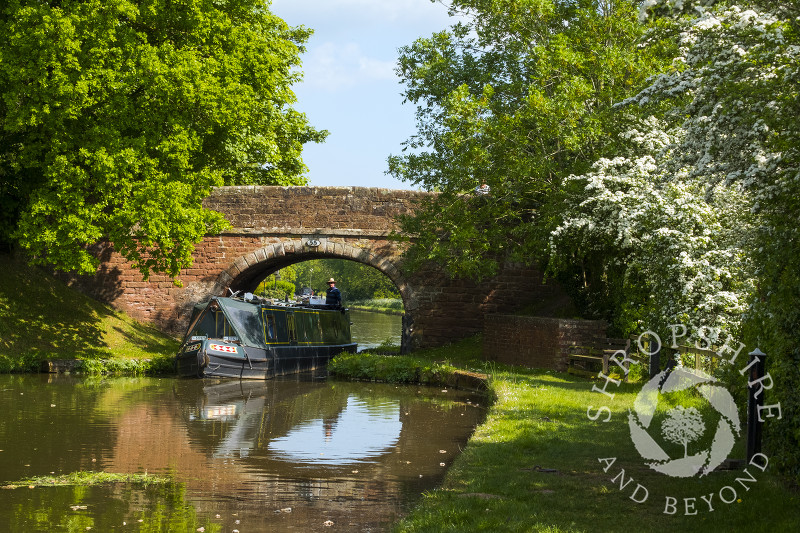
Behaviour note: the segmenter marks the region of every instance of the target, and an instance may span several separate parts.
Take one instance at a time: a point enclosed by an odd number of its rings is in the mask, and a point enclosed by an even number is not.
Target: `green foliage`
[[[295,266],[288,266],[268,276],[256,288],[255,293],[264,297],[278,299],[283,299],[288,295],[293,296],[296,292],[297,288],[295,282],[297,278],[297,272]]]
[[[642,169],[650,155],[646,192],[638,197],[650,206],[649,222],[673,219],[659,228],[642,225],[635,230],[618,223],[606,212],[592,208],[588,220],[606,229],[606,235],[619,236],[622,225],[628,242],[641,243],[655,235],[672,235],[656,249],[634,246],[639,251],[625,254],[624,267],[634,267],[633,280],[647,291],[625,293],[640,307],[658,308],[657,313],[684,323],[699,323],[737,330],[750,349],[758,347],[768,354],[767,368],[776,384],[768,401],[781,404],[781,419],[768,421],[767,440],[776,464],[800,481],[800,404],[796,392],[800,384],[800,338],[798,334],[800,291],[800,230],[796,222],[800,215],[800,148],[797,115],[800,82],[798,4],[755,1],[713,2],[713,8],[694,10],[692,4],[660,0],[649,2],[651,15],[668,14],[674,17],[656,20],[648,44],[670,35],[679,45],[670,71],[651,79],[643,90],[625,102],[630,112],[657,116],[661,124],[646,133],[651,136],[665,135],[661,149],[639,150],[634,160]],[[597,194],[600,179],[624,179],[630,170],[619,163],[630,155],[623,152],[615,162],[617,171],[586,173],[587,185],[581,206],[616,203],[630,194],[630,188]],[[688,226],[675,215],[691,205],[693,214],[704,219],[700,225]],[[700,272],[701,276],[674,275],[664,271],[663,265],[682,265],[685,273]],[[679,188],[695,192],[663,202],[663,191]],[[607,264],[627,251],[619,242],[606,251]],[[674,10],[680,3],[687,10],[685,16]],[[590,246],[570,246],[585,254]]]
[[[296,290],[296,285],[288,281],[271,279],[273,280],[264,280],[258,287],[255,293],[266,298],[283,299],[288,296],[293,297]]]
[[[111,531],[132,523],[136,524],[135,529],[140,532],[193,531],[219,532],[222,528],[220,524],[209,517],[201,518],[191,501],[187,497],[185,486],[151,474],[122,474],[99,472],[75,472],[64,476],[36,477],[19,481],[17,485],[5,485],[4,489],[17,489],[6,493],[9,508],[7,526],[10,531]],[[106,502],[98,506],[96,502]]]
[[[621,141],[613,136],[623,121],[612,105],[626,97],[661,65],[653,52],[641,53],[637,43],[644,29],[637,22],[636,2],[624,0],[604,1],[561,0],[484,2],[477,0],[454,0],[450,9],[461,14],[461,23],[401,49],[398,72],[406,86],[405,99],[417,105],[418,133],[405,143],[406,154],[389,158],[390,174],[440,194],[427,201],[419,213],[403,222],[404,231],[416,237],[408,255],[414,266],[432,260],[446,266],[454,274],[479,277],[492,274],[507,255],[530,264],[544,255],[547,230],[561,208],[560,193],[564,177],[585,171],[594,159],[610,151]],[[485,183],[490,186],[490,194],[471,198],[472,189]]]
[[[85,359],[77,370],[78,372],[92,375],[111,374],[138,375],[175,375],[175,359],[173,354],[168,355],[164,355],[150,359],[125,359],[121,358],[109,359]]]
[[[171,482],[170,478],[151,474],[125,474],[105,472],[79,471],[57,476],[37,476],[16,481],[5,486],[4,488],[16,488],[20,486],[30,487],[71,486],[86,486],[110,483],[125,483],[142,485],[163,484]]]
[[[563,221],[551,233],[550,272],[575,273],[582,283],[571,291],[584,303],[582,308],[608,321],[621,337],[650,330],[667,337],[670,324],[682,324],[695,332],[701,327],[717,328],[729,334],[736,332],[753,289],[752,265],[743,250],[741,237],[752,225],[747,194],[737,189],[717,189],[710,193],[707,182],[689,177],[686,172],[670,173],[661,167],[667,145],[679,137],[673,132],[664,131],[662,122],[651,119],[642,121],[628,134],[629,148],[614,159],[599,159],[588,173],[567,179],[572,189],[565,199]]]
[[[388,338],[383,340],[379,346],[375,348],[376,352],[384,354],[391,354],[400,355],[401,347],[393,343],[392,338]]]
[[[355,308],[373,310],[384,311],[401,312],[404,310],[403,301],[398,298],[371,298],[373,299],[361,300],[357,300],[349,302],[351,308]]]
[[[190,264],[194,246],[205,234],[217,232],[228,225],[220,214],[202,209],[201,202],[213,186],[241,184],[304,184],[301,150],[304,143],[322,141],[327,134],[309,127],[305,116],[290,107],[296,98],[289,87],[300,77],[296,69],[309,29],[289,27],[259,0],[172,2],[164,0],[90,0],[78,2],[41,2],[34,0],[8,0],[0,10],[0,140],[0,241],[15,242],[29,252],[32,262],[78,272],[93,272],[98,262],[86,247],[105,239],[146,276],[154,270],[174,276]]]
[[[380,297],[400,297],[397,288],[391,280],[377,269],[355,261],[336,259],[323,259],[302,262],[294,265],[297,272],[296,283],[298,287],[310,287],[319,295],[324,295],[327,285],[327,280],[333,277],[336,281],[345,301],[362,300]]]
[[[25,373],[38,371],[41,361],[41,357],[35,352],[29,352],[15,356],[0,353],[0,373]]]

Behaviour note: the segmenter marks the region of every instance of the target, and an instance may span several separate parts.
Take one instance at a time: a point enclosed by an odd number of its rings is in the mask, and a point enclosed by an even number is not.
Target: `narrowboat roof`
[[[281,309],[285,310],[302,309],[314,309],[318,311],[330,309],[325,305],[302,305],[279,302],[265,301],[260,299],[250,300],[245,300],[229,297],[213,297],[207,301],[194,306],[187,335],[189,335],[195,324],[210,306],[215,311],[217,307],[224,313],[229,325],[244,346],[266,347],[263,335],[263,322],[261,316],[261,309]]]

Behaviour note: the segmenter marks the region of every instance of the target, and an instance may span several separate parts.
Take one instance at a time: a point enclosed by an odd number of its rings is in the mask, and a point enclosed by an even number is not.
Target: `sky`
[[[302,56],[304,81],[293,86],[298,99],[295,109],[306,114],[312,127],[330,131],[326,142],[305,144],[302,157],[309,170],[307,175],[311,186],[363,186],[396,189],[411,189],[416,187],[386,174],[388,156],[401,154],[401,143],[415,133],[415,106],[410,103],[403,104],[402,85],[394,71],[400,47],[412,44],[415,39],[446,29],[452,22],[444,5],[426,0],[272,0],[271,11],[292,26],[302,25],[314,30]]]

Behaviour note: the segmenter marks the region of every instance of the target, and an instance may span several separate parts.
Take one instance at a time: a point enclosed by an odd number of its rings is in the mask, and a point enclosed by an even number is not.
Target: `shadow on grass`
[[[516,369],[520,372],[505,369],[495,375],[493,385],[498,397],[484,424],[478,428],[468,446],[448,474],[443,488],[432,493],[397,527],[397,531],[585,531],[598,532],[665,531],[794,531],[800,517],[797,492],[787,487],[779,476],[752,466],[747,471],[716,471],[702,477],[674,478],[652,470],[636,450],[630,438],[627,413],[642,384],[623,384],[610,390],[614,398],[592,391],[593,381],[564,374]],[[588,406],[607,406],[611,419],[605,423],[605,412],[596,420],[589,419]]]
[[[42,359],[97,359],[114,357],[114,336],[120,339],[119,344],[134,343],[149,347],[154,352],[171,349],[170,339],[160,335],[152,328],[120,316],[108,307],[68,287],[61,281],[8,255],[0,255],[0,268],[6,273],[0,280],[0,372],[29,371],[35,370]]]
[[[132,345],[140,347],[148,351],[153,351],[158,353],[173,352],[177,350],[179,343],[176,339],[164,336],[158,332],[151,326],[137,322],[131,322],[125,329],[115,325],[112,329],[123,341]]]
[[[81,357],[96,357],[105,352],[107,348],[102,339],[102,330],[96,306],[86,298],[76,298],[67,287],[60,282],[8,256],[0,256],[0,266],[6,273],[0,282],[0,355],[6,364],[22,360],[29,365],[31,360],[56,357],[70,358]]]

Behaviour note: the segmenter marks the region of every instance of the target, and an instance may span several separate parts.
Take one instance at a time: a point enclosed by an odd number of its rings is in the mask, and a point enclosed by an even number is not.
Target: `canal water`
[[[351,323],[351,331],[352,341],[358,343],[358,351],[370,348],[375,348],[384,343],[395,346],[400,346],[401,342],[402,322],[402,316],[358,310],[350,310]]]
[[[428,490],[435,488],[484,414],[479,397],[465,392],[409,386],[333,381],[319,375],[306,374],[263,382],[127,378],[82,378],[52,375],[0,375],[0,531],[185,531],[189,532],[384,531]],[[24,480],[38,476],[64,476],[78,472],[145,473],[168,477],[169,483],[146,486],[119,483],[90,486],[36,486]]]

